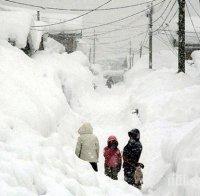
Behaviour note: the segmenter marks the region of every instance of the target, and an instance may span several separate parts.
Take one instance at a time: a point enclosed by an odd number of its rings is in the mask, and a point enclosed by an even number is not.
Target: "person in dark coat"
[[[112,88],[112,85],[114,85],[114,81],[113,81],[112,77],[109,77],[106,83],[106,86],[107,84],[108,88]]]
[[[129,132],[128,133],[130,140],[129,138],[128,144],[124,147],[123,152],[123,161],[124,175],[124,179],[127,183],[131,185],[135,185],[134,176],[136,168],[136,166],[139,161],[141,155],[142,149],[142,145],[140,141],[140,132],[138,129],[134,129]]]

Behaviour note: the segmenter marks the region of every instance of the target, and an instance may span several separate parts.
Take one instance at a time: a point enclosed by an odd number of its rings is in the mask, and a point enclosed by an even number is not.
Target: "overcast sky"
[[[148,26],[145,26],[138,29],[126,29],[108,34],[105,35],[99,38],[97,42],[97,51],[98,55],[97,54],[98,60],[105,56],[109,57],[110,56],[124,56],[127,52],[129,44],[129,41],[104,45],[98,44],[99,42],[108,43],[113,42],[135,36],[136,35],[141,32],[145,32]],[[91,26],[115,20],[133,13],[137,12],[146,8],[146,5],[137,7],[133,7],[125,9],[110,11],[94,12],[90,14],[83,18],[85,28],[86,27]],[[15,0],[15,1],[28,3],[37,5],[46,6],[58,7],[63,8],[94,8],[106,2],[108,0]],[[95,29],[97,33],[112,30],[117,28],[133,26],[134,25],[146,24],[148,21],[146,15],[142,14],[112,25],[102,27]],[[145,0],[114,0],[104,7],[112,7],[128,5],[147,1]],[[154,18],[161,14],[164,9],[168,4],[171,0],[166,0],[164,4],[157,6],[154,11]],[[138,49],[141,42],[144,38],[144,35],[135,37],[133,40],[133,48]],[[190,0],[199,12],[200,10],[200,6],[198,0]],[[94,30],[88,30],[83,32],[85,35],[92,34]],[[0,0],[0,2],[6,5],[15,5],[10,3]],[[160,19],[154,27],[158,26],[163,22]],[[175,6],[171,16],[176,11],[177,5]],[[169,7],[173,4],[174,0],[172,0],[171,4]],[[77,12],[78,15],[84,12]],[[192,16],[194,14],[191,7]],[[159,2],[162,0],[158,0],[155,2]],[[162,17],[165,18],[166,14]],[[90,42],[90,40],[87,41]]]

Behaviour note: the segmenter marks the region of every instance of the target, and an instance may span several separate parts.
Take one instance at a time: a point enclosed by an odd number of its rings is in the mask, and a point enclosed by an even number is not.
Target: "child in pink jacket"
[[[105,174],[114,180],[118,180],[118,174],[121,169],[122,159],[120,150],[118,148],[118,142],[116,137],[115,136],[111,136],[108,138],[108,142],[107,147],[104,148],[105,166]]]

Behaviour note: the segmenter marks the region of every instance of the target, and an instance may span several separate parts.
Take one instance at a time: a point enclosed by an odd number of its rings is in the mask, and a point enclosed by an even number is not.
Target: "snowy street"
[[[192,0],[153,0],[149,1],[141,0],[97,0],[58,0],[0,0],[0,160],[0,196],[200,196],[200,37],[200,17],[199,12],[200,2]]]

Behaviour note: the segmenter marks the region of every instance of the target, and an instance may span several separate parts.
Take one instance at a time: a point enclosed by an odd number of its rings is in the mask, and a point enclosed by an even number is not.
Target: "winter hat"
[[[132,129],[132,130],[128,132],[129,137],[135,140],[139,140],[140,138],[140,131],[137,129]]]
[[[108,141],[109,142],[113,141],[117,141],[117,138],[116,137],[112,135],[113,136],[109,136]]]

